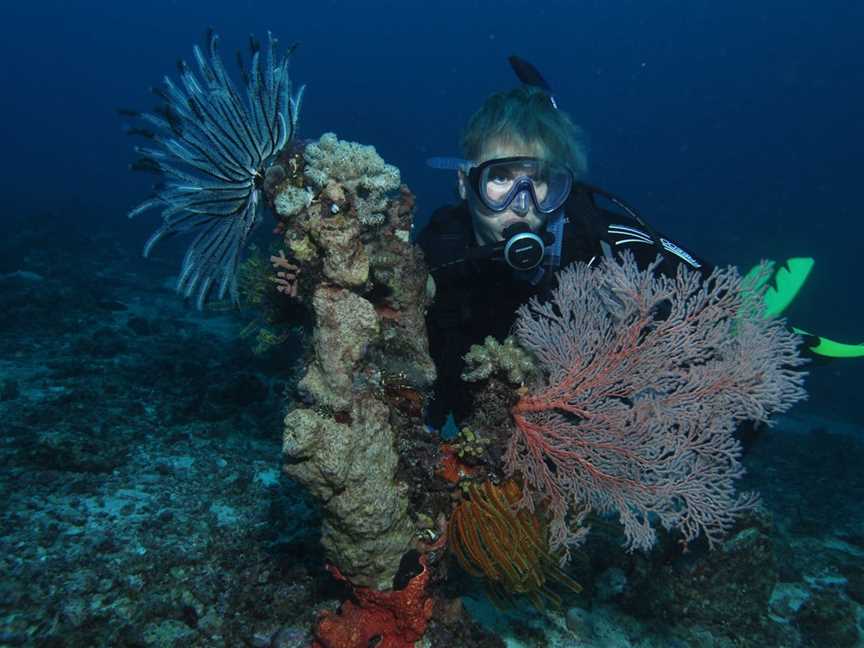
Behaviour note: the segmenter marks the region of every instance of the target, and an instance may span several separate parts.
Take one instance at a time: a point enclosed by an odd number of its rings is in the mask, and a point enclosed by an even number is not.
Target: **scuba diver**
[[[427,315],[430,351],[439,375],[424,419],[428,430],[442,430],[450,413],[458,424],[468,413],[471,405],[460,378],[465,366],[463,358],[473,344],[481,344],[489,334],[503,341],[514,322],[517,308],[532,296],[544,297],[553,286],[555,271],[578,260],[590,265],[627,249],[643,269],[660,257],[659,273],[674,274],[681,263],[707,277],[714,267],[647,224],[634,209],[612,194],[579,180],[585,173],[587,160],[580,130],[559,107],[550,86],[529,62],[510,56],[510,64],[523,85],[512,90],[491,95],[469,121],[461,141],[465,159],[433,158],[426,162],[435,169],[456,170],[460,203],[437,209],[417,239],[429,266],[435,293]],[[776,270],[766,297],[766,310],[776,316],[789,304],[809,272],[808,259],[799,259]],[[805,345],[826,355],[864,355],[864,345],[841,345],[798,331],[805,336]]]

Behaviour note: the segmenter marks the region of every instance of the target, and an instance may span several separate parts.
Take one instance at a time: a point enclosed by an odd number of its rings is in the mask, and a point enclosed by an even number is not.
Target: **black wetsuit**
[[[534,295],[542,296],[554,286],[554,272],[547,272],[536,286],[516,274],[502,261],[465,261],[466,248],[476,245],[468,206],[464,203],[438,209],[417,239],[436,284],[436,296],[427,316],[431,354],[438,372],[434,398],[427,409],[426,424],[440,429],[451,411],[457,423],[467,415],[471,405],[460,377],[464,367],[463,357],[472,344],[480,344],[488,334],[502,340],[509,334],[518,307]],[[660,255],[663,259],[657,272],[672,273],[682,262],[708,275],[713,267],[702,259],[696,258],[631,216],[601,208],[594,199],[596,195],[590,187],[576,183],[564,207],[565,220],[560,268],[577,261],[589,263],[623,249],[631,250],[641,267],[646,267]]]

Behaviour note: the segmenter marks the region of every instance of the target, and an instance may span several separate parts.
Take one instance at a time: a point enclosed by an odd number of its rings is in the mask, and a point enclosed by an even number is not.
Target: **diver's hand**
[[[285,256],[283,251],[279,250],[278,256],[271,256],[270,261],[272,265],[277,271],[275,277],[270,278],[276,285],[277,291],[291,298],[298,298],[298,278],[300,271],[300,267],[289,262]]]

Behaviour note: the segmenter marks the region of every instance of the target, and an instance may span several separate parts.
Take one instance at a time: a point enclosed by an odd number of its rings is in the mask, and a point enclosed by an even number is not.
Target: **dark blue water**
[[[56,256],[58,267],[89,255],[110,257],[112,247],[136,252],[157,223],[155,212],[130,222],[124,215],[149,192],[152,178],[128,172],[134,155],[115,108],[149,109],[158,102],[147,90],[175,71],[176,59],[188,59],[210,25],[220,34],[222,55],[232,70],[233,52],[253,33],[263,38],[269,28],[283,45],[300,42],[291,66],[293,82],[307,85],[299,136],[312,139],[329,130],[346,139],[374,145],[417,195],[419,221],[455,195],[453,177],[423,164],[430,155],[457,155],[461,127],[489,94],[517,84],[506,58],[515,53],[533,62],[554,87],[560,106],[588,133],[590,181],[625,198],[651,223],[715,264],[748,267],[762,258],[815,257],[816,269],[788,315],[795,325],[846,342],[864,342],[864,305],[861,288],[864,145],[864,3],[848,1],[656,1],[456,1],[300,2],[248,0],[114,2],[42,0],[38,2],[5,2],[0,13],[0,177],[2,181],[1,232],[10,237],[23,228],[41,232],[26,239],[34,246],[69,242]],[[814,366],[805,411],[863,426],[864,359]],[[0,257],[0,274],[26,269],[27,249],[18,247]],[[142,260],[129,263],[129,273],[153,273],[153,266]],[[182,245],[175,252],[163,269],[176,264]],[[92,249],[91,233],[98,233],[99,249]]]
[[[859,231],[863,210],[859,179],[864,131],[864,68],[859,40],[864,21],[861,3],[748,2],[541,2],[532,9],[520,2],[345,2],[293,3],[275,2],[47,2],[5,5],[1,40],[4,216],[62,220],[66,227],[103,230],[124,244],[137,245],[153,227],[153,214],[130,224],[122,215],[148,191],[152,179],[126,172],[133,155],[114,110],[117,106],[147,109],[156,103],[146,88],[159,83],[211,25],[222,35],[222,50],[228,63],[250,33],[274,32],[284,44],[300,42],[292,67],[294,80],[309,86],[299,134],[312,139],[329,130],[344,138],[374,145],[418,195],[420,219],[454,196],[451,176],[424,167],[426,156],[457,154],[460,128],[488,94],[516,84],[505,58],[514,52],[534,62],[557,90],[560,103],[587,132],[590,144],[590,180],[628,199],[653,224],[716,263],[749,266],[761,258],[816,257],[816,271],[790,314],[798,325],[850,343],[864,340],[864,307],[860,304]],[[837,395],[849,410],[854,392]],[[843,385],[862,375],[840,373]]]

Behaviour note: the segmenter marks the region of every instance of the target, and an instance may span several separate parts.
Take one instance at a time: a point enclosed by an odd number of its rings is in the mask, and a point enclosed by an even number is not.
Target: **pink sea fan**
[[[761,294],[746,289],[735,269],[716,270],[706,279],[682,265],[675,277],[655,276],[656,264],[640,271],[631,255],[619,262],[608,260],[595,269],[577,263],[559,272],[558,285],[547,303],[532,300],[520,309],[514,330],[521,345],[535,355],[546,374],[541,384],[531,387],[512,410],[516,427],[504,457],[508,475],[520,474],[525,484],[523,506],[545,505],[551,516],[551,546],[566,549],[582,540],[578,523],[586,512],[617,513],[624,529],[626,546],[631,550],[651,548],[656,538],[652,520],[681,531],[685,544],[703,532],[712,546],[730,526],[736,514],[759,501],[754,493],[735,494],[734,481],[743,474],[740,445],[733,434],[738,423],[746,420],[768,422],[770,414],[783,411],[805,397],[797,337],[780,321],[761,317]]]

